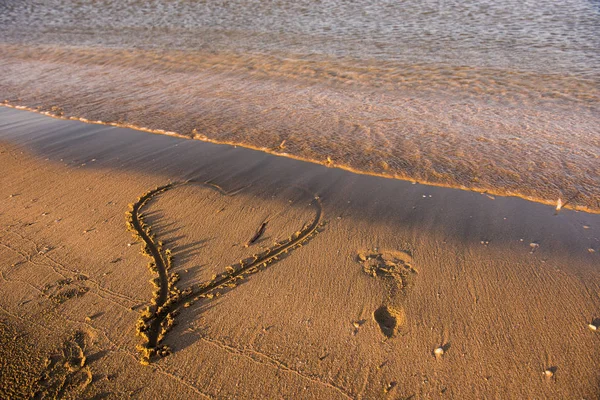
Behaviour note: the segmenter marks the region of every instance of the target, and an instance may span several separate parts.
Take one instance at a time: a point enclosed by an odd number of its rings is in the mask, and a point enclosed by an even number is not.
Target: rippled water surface
[[[276,1],[0,0],[0,95],[10,102],[74,116],[168,130],[195,137],[242,144],[312,160],[388,176],[518,195],[548,202],[560,196],[581,207],[600,212],[600,2],[591,0],[487,1]]]

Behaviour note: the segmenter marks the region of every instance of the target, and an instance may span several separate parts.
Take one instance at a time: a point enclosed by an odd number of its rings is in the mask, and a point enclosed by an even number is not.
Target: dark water
[[[570,204],[600,211],[600,3],[596,1],[396,1],[85,1],[81,0],[31,1],[1,0],[0,5],[0,95],[8,101],[67,115],[173,131],[186,135],[247,145],[358,170],[401,178],[522,196],[547,201],[571,199]]]

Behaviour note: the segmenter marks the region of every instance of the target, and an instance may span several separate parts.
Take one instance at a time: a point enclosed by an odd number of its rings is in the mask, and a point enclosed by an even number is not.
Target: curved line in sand
[[[170,250],[162,248],[162,244],[156,241],[151,231],[151,227],[145,224],[141,211],[148,202],[159,195],[171,189],[188,184],[197,184],[216,191],[225,196],[231,195],[213,182],[204,182],[186,181],[170,183],[156,188],[147,192],[138,198],[136,202],[130,205],[130,210],[126,213],[128,227],[136,238],[143,240],[142,253],[152,259],[148,267],[158,275],[158,280],[154,280],[157,290],[153,299],[153,306],[147,308],[138,321],[138,333],[146,339],[144,345],[139,347],[142,364],[148,364],[153,356],[158,355],[165,356],[170,352],[166,346],[159,347],[165,335],[173,324],[174,313],[188,300],[206,297],[216,290],[235,286],[236,281],[259,271],[261,267],[266,267],[270,264],[277,262],[282,255],[301,246],[316,234],[322,225],[323,209],[319,198],[315,197],[311,204],[315,209],[315,215],[311,223],[305,226],[289,238],[268,249],[262,253],[228,266],[223,273],[216,275],[211,281],[196,285],[181,291],[175,287],[175,279],[169,275],[171,264]]]

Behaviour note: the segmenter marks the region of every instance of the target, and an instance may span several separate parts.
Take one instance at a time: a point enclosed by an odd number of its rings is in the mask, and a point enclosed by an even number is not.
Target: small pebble
[[[591,323],[589,324],[588,325],[589,329],[593,331],[597,331],[598,329],[598,328],[595,324]]]
[[[385,386],[384,391],[386,393],[388,393],[398,384],[394,381],[392,381]]]
[[[544,376],[548,379],[553,377],[554,373],[551,369],[546,369],[544,372]]]
[[[444,353],[444,351],[442,347],[439,347],[434,350],[434,355],[437,357],[435,358],[440,358]]]
[[[532,253],[536,252],[539,247],[539,245],[539,244],[534,242],[530,243],[530,245],[531,250],[530,253]]]

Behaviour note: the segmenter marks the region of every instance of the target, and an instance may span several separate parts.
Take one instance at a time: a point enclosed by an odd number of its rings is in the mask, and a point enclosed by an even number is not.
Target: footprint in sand
[[[73,298],[80,297],[86,294],[91,289],[87,286],[86,282],[88,278],[83,275],[77,275],[73,278],[65,278],[51,284],[48,284],[42,288],[42,293],[51,300],[58,304],[61,304]]]
[[[386,337],[390,338],[394,336],[398,333],[399,328],[404,324],[405,320],[405,314],[403,308],[395,308],[388,306],[381,306],[372,314],[375,320],[379,325],[382,332]]]
[[[33,392],[30,397],[34,399],[59,398],[82,398],[86,389],[92,382],[93,376],[86,355],[86,350],[92,339],[83,331],[77,331],[68,339],[64,343],[64,345],[60,352],[51,356],[46,359],[46,364],[37,380],[33,384]]]
[[[411,265],[412,258],[409,253],[402,251],[386,251],[378,252],[366,251],[358,253],[357,260],[362,266],[364,272],[373,277],[378,278],[383,278],[389,280],[390,286],[390,292],[385,304],[374,311],[373,318],[378,324],[382,333],[388,338],[396,336],[405,322],[405,313],[403,307],[399,304],[401,295],[407,295],[412,285],[417,272]]]

